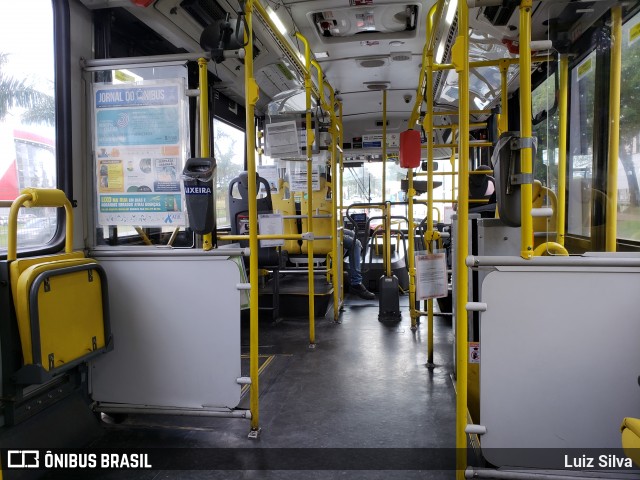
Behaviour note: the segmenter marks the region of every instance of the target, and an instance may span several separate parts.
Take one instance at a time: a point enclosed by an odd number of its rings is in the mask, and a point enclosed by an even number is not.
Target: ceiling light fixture
[[[457,8],[458,0],[449,0],[447,11],[445,18],[445,20],[446,24],[450,26],[451,25],[456,14]]]
[[[269,6],[268,7],[267,5],[266,10],[270,18],[276,26],[280,32],[281,34],[286,36],[287,32],[287,28],[286,27],[278,16],[276,12]]]

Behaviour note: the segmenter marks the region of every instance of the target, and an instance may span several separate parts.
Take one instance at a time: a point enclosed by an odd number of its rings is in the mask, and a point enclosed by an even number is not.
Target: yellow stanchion
[[[306,38],[297,31],[296,36],[304,44],[305,70],[304,79],[306,99],[306,138],[307,174],[307,217],[308,232],[313,232],[313,216],[312,171],[313,167],[312,156],[312,148],[314,141],[314,133],[311,127],[312,118],[311,115],[311,93],[312,85],[310,73],[311,65],[311,53],[309,44]],[[310,346],[315,346],[315,313],[314,304],[315,290],[313,268],[313,241],[308,241],[307,255],[308,259],[309,320],[309,340]]]
[[[556,240],[560,245],[564,245],[565,235],[565,216],[566,186],[567,144],[568,108],[568,64],[569,60],[567,55],[560,56],[560,69],[559,74],[560,78],[558,107],[559,117],[558,150],[559,148],[558,172],[557,176],[558,180],[558,200],[556,220]]]
[[[622,60],[622,11],[620,6],[614,6],[611,11],[612,24],[611,47],[609,111],[609,144],[607,176],[606,230],[606,251],[615,253],[617,245],[617,211],[618,181],[619,145],[621,68]]]
[[[207,67],[208,61],[204,58],[198,58],[199,82],[199,88],[200,92],[199,101],[199,111],[200,153],[201,157],[206,158],[210,156],[210,151],[209,146],[210,142],[209,131],[209,125],[208,121],[209,117],[208,98],[208,72]],[[213,241],[211,232],[203,235],[202,240],[202,249],[206,251],[213,249]]]
[[[520,50],[519,63],[520,72],[525,72],[520,77],[520,127],[522,143],[520,152],[522,185],[520,185],[521,193],[521,258],[530,260],[533,256],[533,223],[531,214],[532,196],[532,171],[533,155],[532,132],[531,95],[531,77],[528,73],[531,69],[531,16],[532,0],[522,0],[520,7],[520,15],[519,46]]]
[[[467,367],[468,319],[466,309],[468,294],[468,272],[465,262],[468,252],[468,204],[469,138],[469,49],[468,26],[468,9],[466,1],[458,1],[458,36],[453,48],[452,57],[459,79],[459,147],[457,229],[456,268],[456,412],[456,480],[464,480],[467,461],[467,445],[465,429],[467,423],[468,371]]]
[[[499,118],[498,131],[499,135],[508,131],[508,80],[507,75],[509,67],[511,63],[507,60],[504,59],[500,61],[499,66],[501,77],[501,109]]]
[[[425,123],[427,135],[427,189],[428,193],[427,208],[427,233],[425,236],[426,249],[431,252],[434,233],[433,228],[433,216],[434,202],[433,195],[434,159],[433,124],[434,120],[433,111],[433,51],[429,51],[426,59],[427,65],[427,86],[426,90],[427,112],[425,118]],[[433,366],[434,341],[433,322],[433,300],[428,298],[427,305],[427,327],[428,331],[427,348],[428,352],[427,363],[428,366]]]
[[[383,125],[382,130],[382,158],[383,162],[382,181],[382,201],[385,202],[386,200],[386,188],[387,166],[387,147],[386,136],[387,126],[386,128],[387,120],[387,91],[383,89],[382,94]]]
[[[260,93],[254,77],[253,66],[253,33],[252,24],[254,0],[247,0],[245,4],[245,17],[246,27],[245,31],[246,55],[244,63],[245,70],[246,128],[246,148],[248,177],[249,217],[249,246],[251,254],[249,259],[250,299],[250,375],[251,381],[250,394],[251,430],[250,437],[257,437],[259,430],[259,381],[258,348],[258,273],[258,264],[257,205],[256,201],[257,193],[256,181],[252,181],[256,175],[255,148],[255,107]]]

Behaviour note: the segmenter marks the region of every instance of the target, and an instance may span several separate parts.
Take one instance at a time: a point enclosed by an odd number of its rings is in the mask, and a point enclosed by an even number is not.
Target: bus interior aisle
[[[145,415],[131,415],[118,424],[107,418],[102,434],[91,443],[91,449],[125,449],[135,451],[157,448],[167,449],[167,456],[175,455],[174,448],[187,449],[195,467],[210,460],[224,466],[232,463],[216,462],[221,453],[219,449],[230,449],[236,460],[229,471],[123,471],[67,472],[49,475],[47,479],[85,479],[89,473],[97,480],[124,479],[238,479],[242,478],[403,479],[418,478],[453,479],[455,471],[419,471],[419,457],[448,456],[454,447],[455,391],[450,377],[452,370],[452,335],[450,318],[444,317],[435,321],[435,369],[426,368],[426,323],[420,324],[417,331],[412,333],[408,317],[393,325],[377,322],[377,302],[348,298],[340,323],[334,323],[329,314],[317,322],[318,343],[316,349],[309,349],[305,340],[306,322],[299,318],[286,319],[274,324],[261,322],[260,354],[261,358],[260,389],[261,415],[265,418],[258,442],[246,442],[247,423],[233,419]],[[260,464],[264,470],[250,471],[258,463],[247,449],[282,449],[271,458],[274,463]],[[414,461],[405,471],[385,470],[395,465],[407,465],[408,458]],[[248,330],[243,327],[243,354],[248,348]],[[303,470],[272,470],[290,466],[295,465]],[[403,309],[407,310],[407,297],[402,297]],[[248,395],[244,395],[241,405],[248,404]],[[248,363],[243,365],[243,374],[247,374]]]

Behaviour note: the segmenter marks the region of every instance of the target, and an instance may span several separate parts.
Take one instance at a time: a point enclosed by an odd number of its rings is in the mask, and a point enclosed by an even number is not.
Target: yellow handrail
[[[382,135],[382,160],[383,164],[382,171],[382,201],[385,202],[386,200],[386,188],[387,166],[387,148],[386,133],[387,129],[386,125],[387,121],[387,91],[383,89],[382,94],[382,111],[383,118]]]
[[[251,254],[249,258],[250,300],[250,376],[251,380],[250,393],[251,429],[255,437],[259,431],[259,381],[258,348],[258,315],[259,311],[258,288],[259,273],[258,262],[257,214],[257,204],[255,200],[257,195],[257,186],[255,181],[248,181],[248,190],[249,224],[254,227],[249,229],[249,246]],[[259,90],[254,77],[253,64],[253,7],[259,5],[259,1],[247,0],[245,4],[245,18],[246,26],[245,33],[246,53],[244,71],[246,105],[245,109],[247,170],[249,179],[254,179],[256,175],[255,148],[255,108],[259,95]]]
[[[73,211],[71,203],[67,198],[64,192],[57,189],[27,188],[22,190],[20,195],[15,199],[11,205],[8,222],[7,255],[7,261],[14,261],[17,257],[17,234],[18,224],[17,220],[20,207],[24,205],[26,208],[39,207],[64,207],[66,215],[65,246],[65,253],[71,253],[73,250]]]
[[[520,124],[521,138],[530,143],[522,145],[520,153],[521,167],[521,173],[524,180],[520,187],[521,191],[521,258],[530,260],[533,256],[533,229],[531,212],[532,198],[532,180],[526,178],[532,176],[533,151],[532,136],[531,91],[531,77],[528,73],[531,69],[531,20],[532,0],[522,0],[520,6],[520,19],[519,42],[520,47],[519,66],[520,72],[526,72],[520,76]]]
[[[469,58],[468,17],[468,7],[466,1],[458,1],[458,36],[452,52],[459,80],[459,123],[458,210],[458,217],[456,265],[456,390],[456,480],[464,480],[467,460],[467,445],[465,428],[467,423],[467,388],[468,378],[467,365],[468,319],[466,308],[468,293],[468,272],[465,262],[468,252],[468,194],[469,184],[468,180],[469,162]]]
[[[565,212],[566,190],[567,141],[568,111],[568,64],[569,60],[567,55],[560,56],[560,69],[559,73],[560,81],[560,87],[558,104],[559,120],[558,147],[559,151],[558,170],[557,179],[558,177],[558,204],[556,220],[556,240],[560,245],[564,245],[565,235]]]
[[[501,77],[501,108],[499,120],[499,135],[508,131],[508,79],[507,75],[510,64],[511,63],[504,59],[500,61],[499,66]]]
[[[609,144],[607,176],[606,228],[606,251],[615,253],[617,238],[617,212],[619,148],[620,106],[620,99],[622,52],[622,13],[621,6],[612,7],[611,14],[612,22],[610,76],[609,115]]]
[[[204,58],[198,58],[199,78],[199,87],[200,91],[199,102],[199,118],[200,148],[200,153],[201,157],[206,158],[210,156],[209,146],[210,142],[209,137],[209,123],[208,94],[208,71],[207,67],[208,61]],[[203,235],[202,239],[203,243],[202,248],[206,251],[213,249],[212,233],[208,233]]]
[[[307,213],[308,231],[313,233],[313,216],[312,171],[313,167],[312,158],[312,148],[314,141],[313,131],[311,128],[311,77],[310,73],[311,65],[311,53],[309,44],[306,38],[300,33],[296,31],[296,37],[304,44],[305,72],[304,79],[306,99],[306,138],[307,174]],[[314,305],[315,289],[313,271],[313,241],[307,242],[308,267],[309,313],[309,340],[310,346],[315,346],[315,316]]]

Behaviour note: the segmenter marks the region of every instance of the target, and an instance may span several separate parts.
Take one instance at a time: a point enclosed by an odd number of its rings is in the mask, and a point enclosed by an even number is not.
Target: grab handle
[[[32,188],[26,188],[21,191],[21,193],[12,203],[9,215],[8,228],[7,260],[10,261],[17,259],[17,230],[18,224],[17,220],[20,207],[24,205],[26,208],[41,207],[64,207],[66,214],[66,228],[65,253],[71,253],[73,248],[73,214],[71,202],[67,198],[63,191],[56,189]]]

